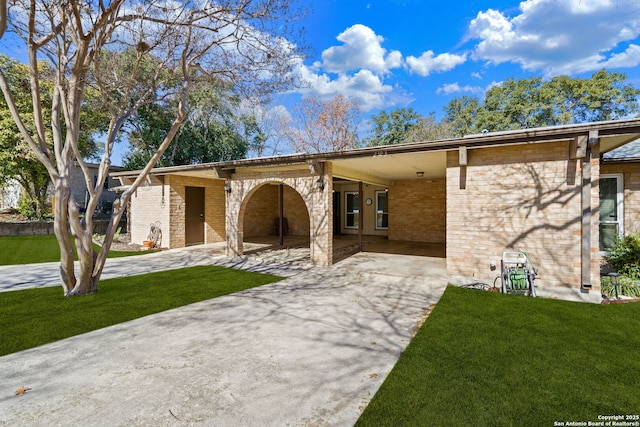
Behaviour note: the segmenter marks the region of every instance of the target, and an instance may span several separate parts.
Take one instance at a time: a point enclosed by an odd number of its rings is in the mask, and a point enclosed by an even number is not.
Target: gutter
[[[557,141],[570,140],[580,135],[587,135],[593,131],[597,131],[600,137],[635,133],[640,134],[640,119],[630,119],[589,123],[585,124],[557,126],[520,130],[494,132],[483,134],[476,134],[463,137],[432,141],[428,141],[373,147],[367,147],[335,152],[294,154],[210,163],[157,168],[153,169],[153,175],[159,175],[191,171],[214,170],[218,173],[244,167],[273,166],[289,165],[367,157],[435,151],[450,151],[464,147],[468,149],[485,147],[526,144]],[[114,177],[138,176],[141,171],[125,171],[109,174]]]

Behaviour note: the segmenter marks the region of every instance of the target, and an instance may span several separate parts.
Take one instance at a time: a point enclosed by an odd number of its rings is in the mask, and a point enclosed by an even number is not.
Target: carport
[[[227,244],[227,256],[243,256],[245,237],[278,238],[279,247],[289,244],[274,231],[284,229],[278,207],[252,222],[244,220],[247,212],[260,210],[262,205],[254,199],[261,187],[290,188],[300,196],[307,213],[302,209],[288,220],[308,217],[309,256],[314,265],[329,265],[353,252],[373,250],[393,252],[414,250],[416,246],[424,245],[446,259],[447,273],[454,283],[493,279],[489,261],[499,260],[504,249],[529,251],[544,268],[541,284],[583,300],[599,299],[600,249],[600,204],[601,156],[640,137],[640,119],[625,120],[489,133],[444,140],[357,149],[338,152],[297,154],[154,170],[153,176],[166,175],[161,181],[170,186],[182,175],[191,179],[178,184],[191,186],[208,185],[204,219],[218,222],[205,229],[205,244],[221,237]],[[148,192],[160,206],[169,224],[171,242],[183,243],[182,188],[174,185],[168,203],[164,203],[164,192]],[[628,198],[620,189],[636,195],[638,190],[629,186],[635,179],[635,171],[611,165],[603,178],[611,185],[609,197]],[[639,210],[636,204],[627,203],[615,223],[606,224],[607,236],[622,232],[625,219]],[[263,219],[274,235],[250,236],[245,227]],[[153,202],[142,190],[138,199],[149,205]],[[147,231],[149,222],[146,218],[142,224]],[[306,225],[298,237],[304,238]],[[627,219],[627,230],[634,224]],[[223,195],[212,202],[214,194]]]

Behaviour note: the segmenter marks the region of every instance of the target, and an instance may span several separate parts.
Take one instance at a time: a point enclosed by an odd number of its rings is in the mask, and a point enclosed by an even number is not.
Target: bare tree
[[[312,97],[301,100],[293,110],[299,126],[292,126],[292,117],[282,116],[279,125],[279,132],[291,145],[297,152],[316,152],[341,151],[353,148],[357,145],[357,126],[360,116],[359,106],[350,99],[342,95],[338,95],[330,101],[323,102],[317,98]]]
[[[130,198],[171,142],[188,114],[188,92],[194,82],[221,81],[234,85],[239,93],[266,95],[291,83],[287,80],[296,46],[287,40],[289,25],[297,12],[292,6],[292,0],[235,0],[171,2],[163,0],[132,1],[118,0],[12,0],[8,12],[8,29],[22,37],[27,46],[30,70],[30,82],[35,126],[27,126],[13,100],[13,92],[4,75],[0,73],[0,86],[15,122],[33,152],[47,169],[55,188],[54,227],[61,251],[60,274],[65,295],[96,293],[101,273],[118,223]],[[97,253],[92,246],[93,223],[91,214],[97,205],[110,165],[110,158],[119,133],[127,119],[144,104],[173,102],[177,104],[175,119],[157,151],[114,207],[102,249]],[[102,105],[111,116],[97,182],[93,181],[78,147],[80,115],[83,108],[96,108],[85,104],[85,91],[95,89],[101,94]],[[48,127],[45,123],[40,105],[40,70],[37,62],[46,58],[54,72],[52,118]],[[70,173],[75,162],[83,172],[90,199],[83,217],[72,195]],[[78,253],[79,273],[74,272],[74,243]]]

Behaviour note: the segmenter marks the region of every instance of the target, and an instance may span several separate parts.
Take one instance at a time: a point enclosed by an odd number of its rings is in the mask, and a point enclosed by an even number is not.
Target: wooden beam
[[[458,151],[459,157],[459,165],[462,166],[467,166],[468,162],[468,158],[467,147],[465,146],[461,146]]]
[[[324,173],[324,162],[321,162],[314,160],[310,162],[309,167],[310,173],[314,175],[323,175]]]
[[[588,135],[579,135],[571,140],[570,145],[570,151],[569,155],[571,160],[581,159],[585,157],[588,143]]]
[[[222,167],[216,166],[212,168],[215,172],[217,178],[224,179],[229,179],[231,178],[233,173],[235,173],[235,169],[223,169]]]

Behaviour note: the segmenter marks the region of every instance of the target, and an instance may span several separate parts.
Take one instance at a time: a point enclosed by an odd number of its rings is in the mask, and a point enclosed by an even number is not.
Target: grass
[[[60,261],[60,250],[55,235],[38,235],[34,236],[0,237],[0,265],[14,265]],[[145,254],[149,251],[130,252],[117,251],[109,251],[108,257],[111,258]],[[94,249],[99,250],[99,246],[94,244]]]
[[[626,414],[637,415],[640,407],[640,303],[612,305],[595,305],[547,299],[537,299],[457,288],[450,286],[357,422],[356,426],[463,426],[472,425],[517,426],[531,425],[550,426],[556,421],[598,421],[598,415]]]
[[[0,342],[0,355],[8,354],[166,310],[282,280],[276,276],[212,266],[201,266],[121,278],[102,280],[97,294],[64,298],[61,286],[0,293],[0,328],[2,335]]]

